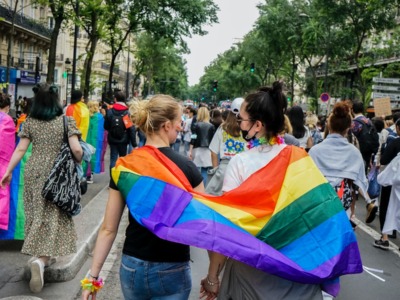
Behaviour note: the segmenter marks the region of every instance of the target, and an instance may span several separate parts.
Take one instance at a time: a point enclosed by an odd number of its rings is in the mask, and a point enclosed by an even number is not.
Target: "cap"
[[[236,115],[238,115],[240,111],[240,108],[242,104],[244,101],[244,99],[239,97],[240,98],[235,98],[232,103],[231,106],[231,111]]]

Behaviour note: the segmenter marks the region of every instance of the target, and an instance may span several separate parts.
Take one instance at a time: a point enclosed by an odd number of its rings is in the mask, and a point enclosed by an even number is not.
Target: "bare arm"
[[[12,174],[12,173],[14,169],[23,157],[25,154],[31,142],[28,138],[21,138],[18,144],[18,145],[14,151],[9,163],[6,171],[3,177],[0,182],[0,186],[3,187],[11,182]]]
[[[212,167],[214,168],[218,167],[219,163],[218,160],[218,155],[212,151],[211,152]]]
[[[90,275],[98,277],[104,263],[109,253],[114,241],[118,231],[118,227],[125,207],[125,203],[120,192],[116,190],[110,188],[109,190],[110,192],[105,214],[104,219],[102,224],[98,235],[94,252],[93,259],[90,271]],[[82,299],[88,299],[91,294],[87,289],[82,292]],[[96,298],[96,294],[92,294],[92,299]]]
[[[75,161],[79,163],[82,161],[83,153],[83,151],[78,139],[77,135],[71,135],[68,140],[70,148],[74,157]]]

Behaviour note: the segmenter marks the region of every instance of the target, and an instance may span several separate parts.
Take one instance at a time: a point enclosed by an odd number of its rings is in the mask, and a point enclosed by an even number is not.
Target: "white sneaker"
[[[40,259],[34,260],[31,265],[31,276],[30,285],[29,283],[30,288],[33,293],[38,293],[42,290],[44,283],[44,266],[43,262]]]

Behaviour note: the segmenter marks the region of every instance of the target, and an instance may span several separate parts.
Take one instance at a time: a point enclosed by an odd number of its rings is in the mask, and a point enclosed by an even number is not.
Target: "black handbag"
[[[71,216],[75,216],[80,213],[81,209],[81,203],[80,205],[81,195],[80,180],[76,169],[75,162],[72,155],[68,140],[68,128],[67,124],[68,122],[67,117],[63,116],[64,130],[63,142],[59,153],[56,158],[55,162],[45,183],[42,192],[42,196],[47,200],[56,205],[60,209]]]

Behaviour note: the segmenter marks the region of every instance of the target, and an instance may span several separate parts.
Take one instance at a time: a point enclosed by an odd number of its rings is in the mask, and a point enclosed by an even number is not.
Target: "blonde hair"
[[[284,133],[292,134],[293,130],[289,117],[285,114],[284,115]]]
[[[210,114],[208,109],[205,107],[201,107],[198,109],[197,116],[197,122],[209,122],[210,118]]]
[[[89,109],[90,116],[92,116],[96,113],[99,112],[100,108],[99,106],[99,102],[92,100],[87,103],[88,110]]]
[[[307,112],[307,115],[305,119],[305,124],[308,128],[313,129],[315,129],[318,121],[318,117],[314,114],[310,112]]]
[[[180,111],[180,106],[176,100],[172,97],[167,95],[159,94],[154,96],[149,100],[133,101],[130,105],[129,109],[133,123],[141,130],[146,134],[152,134],[159,131],[164,123],[168,121],[172,121],[176,119]]]

